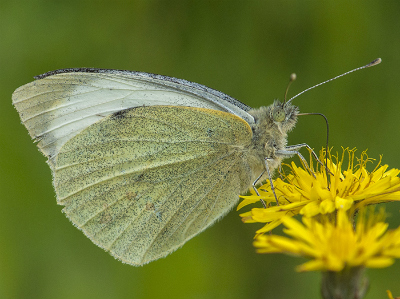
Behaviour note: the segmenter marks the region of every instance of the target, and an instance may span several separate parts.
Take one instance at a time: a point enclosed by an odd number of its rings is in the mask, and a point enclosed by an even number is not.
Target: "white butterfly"
[[[136,265],[142,265],[169,254],[222,217],[237,203],[239,194],[246,191],[260,179],[271,178],[271,173],[280,163],[283,158],[297,154],[299,148],[307,145],[286,146],[287,134],[295,125],[299,110],[289,102],[282,103],[276,100],[270,106],[253,109],[225,94],[202,85],[184,80],[141,72],[95,69],[63,69],[40,75],[32,82],[18,88],[13,94],[13,103],[20,115],[22,121],[42,152],[46,156],[53,175],[53,183],[58,201],[69,219],[95,243],[125,263]]]

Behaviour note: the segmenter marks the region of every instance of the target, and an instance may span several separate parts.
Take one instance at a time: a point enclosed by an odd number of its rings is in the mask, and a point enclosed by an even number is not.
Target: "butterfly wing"
[[[238,116],[249,123],[254,123],[253,117],[246,112],[251,108],[227,95],[202,85],[184,80],[160,75],[138,72],[96,69],[66,69],[51,72],[38,76],[37,80],[20,87],[13,94],[13,102],[30,134],[38,142],[38,146],[47,158],[56,156],[62,145],[85,128],[111,114],[124,109],[141,106],[166,105],[196,107],[213,109],[228,112]]]
[[[53,162],[54,182],[58,203],[65,206],[63,210],[71,221],[95,243],[108,251],[117,258],[128,264],[141,265],[166,255],[175,250],[227,213],[237,201],[239,192],[247,189],[251,179],[251,168],[246,163],[246,148],[251,144],[252,134],[249,124],[242,119],[232,114],[209,109],[166,106],[154,106],[129,109],[111,115],[83,130],[64,145]]]

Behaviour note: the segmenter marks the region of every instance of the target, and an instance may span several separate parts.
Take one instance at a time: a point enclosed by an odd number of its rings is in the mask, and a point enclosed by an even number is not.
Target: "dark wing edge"
[[[144,80],[149,79],[164,81],[182,85],[185,86],[196,89],[200,91],[209,93],[230,103],[241,109],[246,112],[252,109],[251,107],[232,97],[224,93],[204,85],[183,79],[162,75],[151,73],[135,71],[94,68],[67,68],[47,72],[43,74],[35,76],[34,79],[42,79],[54,75],[58,74],[80,72],[91,73],[120,74],[130,76],[137,76],[143,78]]]

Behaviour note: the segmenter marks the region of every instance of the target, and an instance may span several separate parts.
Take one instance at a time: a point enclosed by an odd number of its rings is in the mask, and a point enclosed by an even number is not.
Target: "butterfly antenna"
[[[286,89],[284,97],[284,103],[286,103],[287,95],[290,85],[291,87],[292,82],[296,80],[297,77],[295,73],[292,73],[290,76],[290,80]]]
[[[287,101],[287,103],[290,103],[293,99],[310,90],[324,84],[339,78],[356,71],[370,67],[377,65],[382,62],[381,58],[378,58],[368,64],[354,69],[337,76],[308,88],[294,96]],[[285,100],[286,98],[286,93],[285,95]]]

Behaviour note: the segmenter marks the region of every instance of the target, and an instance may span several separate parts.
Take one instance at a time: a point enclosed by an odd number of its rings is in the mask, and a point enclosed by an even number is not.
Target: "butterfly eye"
[[[278,107],[273,111],[272,116],[273,120],[277,122],[283,122],[285,120],[286,116],[284,109],[280,107]]]

